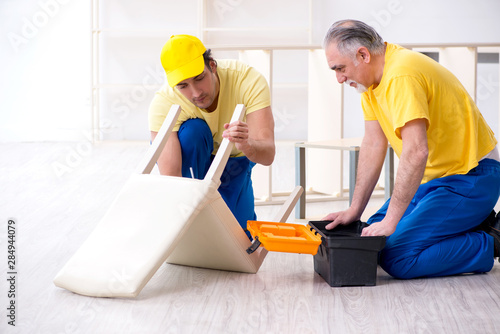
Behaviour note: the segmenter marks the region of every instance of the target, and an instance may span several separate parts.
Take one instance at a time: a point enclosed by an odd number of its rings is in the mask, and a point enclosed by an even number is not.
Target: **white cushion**
[[[219,195],[213,182],[192,179],[145,174],[143,175],[133,175],[127,182],[105,215],[85,242],[58,274],[54,280],[55,285],[84,295],[106,297],[127,297],[136,296],[174,249],[194,219],[213,197]]]

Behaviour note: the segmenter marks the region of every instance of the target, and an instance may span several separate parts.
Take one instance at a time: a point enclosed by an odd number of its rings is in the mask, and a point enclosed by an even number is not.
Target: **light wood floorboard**
[[[490,273],[429,279],[395,280],[379,268],[376,286],[331,288],[313,269],[313,256],[300,254],[269,253],[258,273],[253,275],[164,264],[136,299],[103,299],[80,296],[54,286],[51,280],[92,231],[146,151],[149,143],[119,142],[92,145],[84,143],[36,143],[0,144],[0,223],[0,333],[285,333],[500,333],[500,264],[496,263]],[[7,326],[7,222],[9,218],[16,221],[17,270],[16,327]],[[271,218],[278,207],[260,206],[256,208],[260,219]],[[334,204],[315,204],[326,213]],[[71,164],[65,174],[56,168]]]

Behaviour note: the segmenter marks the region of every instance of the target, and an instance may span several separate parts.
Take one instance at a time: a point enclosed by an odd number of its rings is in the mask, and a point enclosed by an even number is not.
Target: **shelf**
[[[159,89],[164,86],[162,84],[154,85],[145,85],[137,83],[138,84],[97,84],[93,85],[94,90],[95,89],[101,89],[120,88],[131,88],[139,86],[144,88],[147,89]]]
[[[154,38],[167,38],[172,35],[179,34],[189,34],[196,35],[199,31],[195,29],[182,29],[184,30],[172,29],[167,28],[160,30],[142,30],[120,29],[116,29],[106,28],[104,29],[94,29],[90,32],[95,35],[109,34],[110,35],[117,35],[120,37],[129,37]]]
[[[304,31],[308,32],[309,31],[309,27],[208,27],[201,30],[211,32],[231,32],[236,31],[234,32],[243,31]]]
[[[274,82],[273,87],[274,88],[308,88],[308,83],[278,83]]]

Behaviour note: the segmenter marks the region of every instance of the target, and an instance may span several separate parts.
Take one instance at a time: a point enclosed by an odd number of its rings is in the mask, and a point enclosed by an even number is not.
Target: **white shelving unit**
[[[91,87],[93,136],[94,141],[107,140],[103,134],[103,118],[106,113],[118,117],[107,109],[113,108],[113,102],[109,104],[111,90],[128,90],[129,97],[140,96],[135,103],[129,103],[129,115],[134,114],[131,110],[142,109],[142,114],[128,117],[133,125],[134,117],[141,120],[147,117],[148,94],[152,96],[155,90],[161,87],[162,69],[157,59],[164,42],[174,33],[184,33],[197,35],[216,54],[230,54],[248,63],[260,71],[267,79],[271,88],[273,111],[280,111],[280,106],[275,101],[277,90],[299,90],[307,99],[306,108],[295,113],[308,122],[306,126],[302,124],[306,138],[292,138],[297,141],[320,141],[343,139],[345,118],[343,86],[338,84],[335,76],[328,68],[321,45],[312,45],[312,24],[313,0],[305,0],[308,10],[303,13],[303,21],[308,22],[307,26],[284,27],[216,26],[212,24],[214,14],[213,1],[205,0],[194,0],[190,2],[192,12],[196,13],[192,18],[193,25],[187,27],[167,29],[130,29],[103,27],[100,21],[102,4],[107,0],[92,0],[92,83]],[[419,44],[402,46],[420,51],[439,52],[439,61],[453,72],[465,85],[471,96],[477,98],[477,52],[499,53],[500,44]],[[320,151],[316,152],[312,150],[307,155],[307,177],[308,191],[321,195],[326,199],[346,199],[346,191],[343,180],[344,158],[342,152],[331,152],[327,155]],[[147,42],[154,41],[157,46],[158,52],[151,49],[152,58],[151,63],[143,62],[143,73],[139,80],[113,80],[105,79],[105,72],[116,66],[117,72],[131,70],[110,62],[103,66],[103,47],[107,47],[112,38],[126,38],[122,45],[130,38],[140,41],[139,45],[148,48]],[[282,202],[276,197],[283,195],[293,187],[277,192],[273,188],[272,168],[258,165],[254,168],[253,179],[257,204],[262,203],[267,204]],[[276,81],[277,54],[294,54],[298,52],[306,55],[304,63],[296,64],[293,70],[304,69],[305,75],[298,79],[294,77]],[[242,36],[267,34],[272,42],[268,44],[251,43],[251,37],[247,43],[220,43],[221,35],[235,33]],[[272,36],[289,33],[296,34],[302,33],[302,44],[289,44],[273,41]],[[125,110],[126,102],[119,104]],[[500,116],[497,126],[500,130]],[[268,42],[267,37],[260,40]],[[149,52],[142,53],[150,56]],[[106,102],[107,108],[102,107]]]
[[[103,0],[91,0],[92,22],[91,66],[92,70],[91,96],[93,137],[94,142],[109,139],[105,136],[112,131],[105,120],[105,115],[121,116],[119,112],[113,114],[113,104],[105,101],[110,92],[116,90],[130,91],[132,95],[134,89],[152,92],[160,88],[162,84],[145,85],[140,82],[123,83],[118,80],[102,79],[109,70],[103,64],[102,56],[106,48],[106,38],[130,38],[163,39],[163,43],[172,33],[184,33],[196,35],[215,53],[228,52],[235,53],[242,60],[256,68],[267,78],[273,96],[273,89],[299,89],[307,92],[308,86],[306,82],[273,83],[273,51],[319,49],[319,46],[303,45],[294,46],[273,44],[269,47],[260,45],[253,46],[215,45],[209,45],[210,40],[217,40],[217,35],[227,33],[281,33],[295,34],[299,32],[307,36],[307,42],[310,43],[312,39],[312,10],[313,0],[305,0],[308,10],[303,13],[308,23],[306,27],[286,27],[258,26],[218,27],[210,24],[209,12],[213,1],[195,0],[196,25],[189,29],[168,30],[144,29],[137,29],[120,27],[116,28],[103,26],[101,19],[103,6],[109,6],[109,1]],[[273,202],[272,179],[272,171],[271,167],[257,166],[254,170],[254,180],[257,202]],[[233,5],[236,3],[229,1],[227,5]],[[120,15],[121,11],[117,10],[116,15]],[[115,5],[119,4],[115,0]]]

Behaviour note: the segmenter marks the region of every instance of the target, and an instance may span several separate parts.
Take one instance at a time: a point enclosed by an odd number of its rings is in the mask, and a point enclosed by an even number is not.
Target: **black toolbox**
[[[331,287],[350,286],[372,286],[376,285],[378,254],[385,245],[385,236],[365,237],[361,237],[361,232],[364,227],[369,226],[365,223],[360,221],[354,222],[348,225],[341,225],[331,230],[326,230],[325,226],[331,222],[327,221],[310,221],[311,231],[315,232],[321,236],[322,242],[319,247],[318,251],[314,257],[314,269]]]

